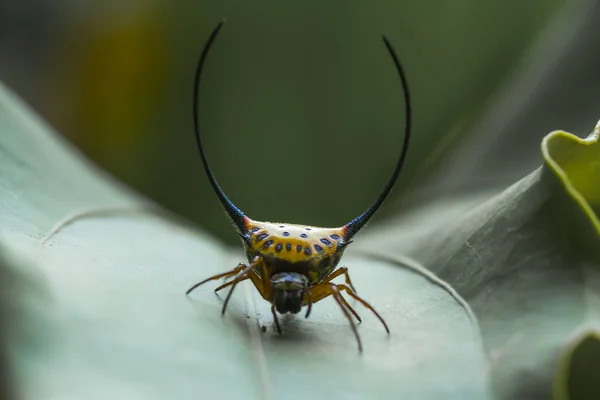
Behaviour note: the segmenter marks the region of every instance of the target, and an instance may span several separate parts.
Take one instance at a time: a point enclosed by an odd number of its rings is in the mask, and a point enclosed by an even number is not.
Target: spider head
[[[291,313],[295,314],[299,312],[303,303],[304,296],[308,289],[308,277],[300,273],[290,272],[285,272],[283,273],[276,274],[271,277],[271,283],[273,291],[273,303],[276,309],[280,314]]]

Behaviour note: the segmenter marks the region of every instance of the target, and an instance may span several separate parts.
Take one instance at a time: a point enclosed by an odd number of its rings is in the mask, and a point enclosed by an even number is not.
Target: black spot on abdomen
[[[269,235],[266,233],[262,233],[257,236],[257,240],[260,241],[261,241],[268,237]]]

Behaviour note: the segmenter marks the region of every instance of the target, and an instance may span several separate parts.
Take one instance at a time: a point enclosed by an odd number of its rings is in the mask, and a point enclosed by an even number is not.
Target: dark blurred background
[[[232,0],[228,1],[0,0],[0,78],[95,162],[126,183],[229,241],[236,239],[208,185],[197,154],[192,129],[192,84],[196,60],[211,30],[224,16],[227,20],[208,61],[201,91],[201,116],[207,151],[217,176],[230,198],[252,218],[320,225],[340,225],[350,220],[371,202],[389,177],[399,152],[405,118],[401,85],[380,37],[384,32],[395,46],[409,77],[414,111],[414,138],[405,171],[386,213],[410,194],[420,193],[420,199],[476,188],[485,183],[509,184],[540,163],[539,140],[552,129],[566,129],[585,136],[600,116],[596,71],[600,71],[599,51],[598,6],[592,0],[472,0],[390,1],[312,0],[297,2]]]

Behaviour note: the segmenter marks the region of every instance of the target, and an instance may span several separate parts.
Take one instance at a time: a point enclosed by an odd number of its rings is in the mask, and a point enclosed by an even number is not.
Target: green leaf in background
[[[2,313],[2,347],[12,367],[10,379],[25,398],[147,399],[180,398],[408,398],[425,399],[548,398],[554,389],[558,397],[575,399],[591,387],[585,372],[599,370],[598,360],[585,357],[597,349],[598,269],[596,248],[598,230],[593,222],[596,188],[585,183],[597,181],[598,130],[585,142],[560,132],[549,135],[543,145],[547,164],[501,193],[482,193],[430,203],[364,233],[348,251],[342,264],[350,268],[356,289],[379,310],[392,329],[389,338],[373,315],[356,307],[365,320],[359,327],[365,350],[361,356],[345,319],[333,300],[317,304],[310,318],[282,317],[283,335],[274,333],[269,308],[248,283],[237,290],[226,317],[220,318],[220,301],[207,286],[187,297],[183,294],[190,285],[211,274],[231,268],[244,257],[239,250],[231,251],[204,233],[192,229],[118,185],[93,168],[32,115],[14,96],[4,89],[0,93],[0,173],[1,275],[14,277],[0,281],[1,300],[18,315]],[[576,332],[589,332],[581,342]]]
[[[127,2],[91,0],[93,12],[80,13],[76,3],[68,2],[58,11],[60,29],[45,28],[43,54],[51,59],[32,62],[28,52],[0,53],[0,76],[98,164],[161,204],[193,220],[227,242],[237,244],[238,237],[223,221],[219,206],[202,174],[193,139],[190,106],[194,70],[201,47],[215,23],[225,17],[228,21],[208,61],[202,86],[200,113],[208,150],[215,172],[232,199],[257,219],[294,220],[307,224],[333,225],[350,218],[358,209],[365,208],[385,181],[394,163],[404,120],[401,88],[380,36],[385,33],[394,45],[406,69],[414,99],[414,132],[406,169],[391,197],[396,197],[417,187],[471,133],[481,142],[483,133],[472,126],[496,99],[505,84],[537,63],[554,65],[551,55],[562,51],[565,42],[580,47],[567,32],[560,31],[561,41],[552,41],[551,50],[539,56],[540,40],[564,24],[575,29],[583,24],[581,15],[593,16],[583,5],[593,0],[507,0],[489,1],[471,0],[407,2],[384,0],[362,2],[306,0],[292,3],[256,0],[250,5],[246,0],[181,2],[174,8],[169,0]],[[272,160],[268,179],[247,179],[244,168],[267,156]],[[324,164],[344,159],[354,159],[334,181],[322,178]],[[25,39],[5,47],[16,49],[29,42],[28,13],[24,12],[15,28]],[[493,132],[510,120],[503,115],[485,128],[485,144],[494,140]],[[330,208],[323,205],[322,195],[345,197]],[[518,85],[526,88],[543,75],[537,68],[530,78]],[[14,63],[18,74],[5,73],[1,65]],[[270,182],[277,182],[277,201],[273,201]],[[377,218],[388,215],[386,207]],[[518,97],[529,98],[527,90]],[[46,24],[34,24],[39,31]]]
[[[580,372],[573,380],[577,385],[567,387],[573,373],[566,359],[557,376],[555,371],[563,346],[576,353],[574,343],[580,339],[575,333],[584,332],[589,342],[598,340],[600,321],[600,271],[598,263],[598,222],[596,213],[600,191],[596,183],[600,178],[599,124],[587,139],[580,139],[564,132],[553,132],[543,140],[542,149],[546,164],[499,194],[443,199],[389,222],[388,227],[374,233],[360,243],[360,251],[378,259],[393,260],[403,255],[413,258],[453,286],[472,307],[478,319],[489,363],[492,392],[500,398],[550,398],[555,374],[561,398],[579,398],[590,391],[591,380],[578,379],[586,375]],[[583,371],[599,371],[600,359],[591,359]],[[600,386],[596,385],[593,398],[600,398]]]

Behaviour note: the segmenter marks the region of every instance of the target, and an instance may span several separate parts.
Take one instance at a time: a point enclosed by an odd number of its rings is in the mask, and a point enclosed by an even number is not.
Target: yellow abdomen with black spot
[[[261,256],[264,260],[270,274],[285,272],[299,272],[305,274],[309,279],[309,284],[315,284],[332,272],[339,261],[345,245],[343,241],[345,228],[325,228],[301,225],[255,221],[245,216],[246,229],[248,233],[243,237],[247,255],[250,261],[257,256]]]

